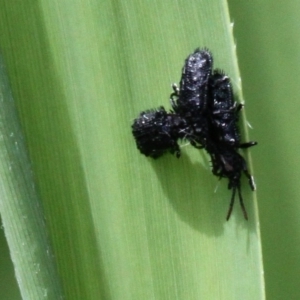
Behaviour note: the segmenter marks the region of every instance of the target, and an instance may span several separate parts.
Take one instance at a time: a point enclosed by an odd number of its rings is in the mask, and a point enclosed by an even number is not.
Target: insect
[[[212,173],[216,176],[220,178],[228,178],[228,189],[232,190],[232,194],[228,212],[227,214],[226,221],[230,218],[234,204],[236,191],[238,191],[239,200],[242,211],[245,219],[248,220],[247,212],[244,205],[242,196],[241,191],[241,177],[243,172],[248,179],[250,187],[254,191],[256,188],[255,183],[253,177],[249,174],[246,162],[244,158],[233,148],[227,145],[223,144],[213,144],[214,149],[209,149],[209,153],[211,157],[212,165]]]
[[[183,67],[179,88],[173,83],[173,92],[170,97],[172,109],[169,113],[162,106],[157,109],[141,112],[138,118],[133,121],[132,130],[138,148],[142,154],[156,159],[167,152],[180,156],[179,140],[187,139],[195,148],[204,148],[211,157],[213,175],[228,179],[228,189],[232,190],[231,198],[226,220],[230,218],[234,204],[236,192],[238,193],[239,201],[245,219],[248,219],[241,192],[241,177],[243,173],[248,179],[250,187],[254,192],[255,186],[253,176],[249,173],[245,159],[238,152],[238,148],[247,148],[258,144],[252,141],[241,143],[238,125],[239,114],[244,105],[235,103],[230,78],[220,69],[213,70],[213,58],[211,53],[207,48],[201,49],[197,48],[194,52],[187,57]]]
[[[238,115],[243,106],[242,104],[238,104],[234,100],[231,82],[229,77],[225,75],[223,71],[216,69],[210,78],[209,86],[210,100],[208,104],[208,108],[210,117],[211,129],[211,136],[217,137],[219,142],[227,144],[232,146],[236,148],[247,148],[253,146],[257,144],[256,142],[252,142],[240,143],[240,135],[237,123],[238,121]]]
[[[207,131],[207,117],[205,116],[207,107],[208,95],[208,84],[212,69],[213,60],[211,52],[207,48],[201,49],[197,48],[194,52],[186,58],[183,68],[179,88],[173,83],[173,89],[174,91],[170,96],[171,105],[175,113],[179,115],[183,119],[185,119],[188,126],[186,129],[184,138],[190,141],[193,146],[198,148],[202,148],[206,145]]]
[[[171,96],[171,103],[174,110],[177,113],[182,117],[187,119],[189,118],[196,117],[197,119],[199,112],[200,114],[206,109],[207,101],[207,96],[208,82],[211,75],[213,61],[211,53],[208,49],[201,49],[197,48],[192,54],[188,56],[186,60],[182,70],[182,74],[179,89],[176,84],[173,84],[173,88],[174,92]],[[174,101],[173,96],[177,97],[177,101]]]
[[[137,144],[137,148],[145,155],[154,158],[158,158],[166,152],[174,154],[178,157],[180,157],[180,149],[177,141],[184,129],[185,124],[185,120],[173,113],[168,113],[162,106],[157,109],[141,112],[139,118],[135,119],[132,128],[132,132],[135,138]]]
[[[228,178],[228,188],[233,190],[229,210],[227,216],[227,220],[229,219],[232,211],[235,198],[236,191],[238,191],[239,199],[240,203],[245,219],[248,219],[241,192],[241,186],[240,179],[243,172],[248,179],[251,189],[255,191],[255,185],[253,177],[249,174],[246,162],[242,156],[237,151],[238,148],[247,148],[258,144],[252,141],[244,143],[240,143],[240,135],[238,125],[238,114],[243,106],[234,101],[231,82],[229,77],[219,70],[215,70],[210,78],[209,89],[209,97],[208,108],[210,121],[209,134],[210,139],[205,150],[210,154],[212,163],[212,172],[215,176]]]

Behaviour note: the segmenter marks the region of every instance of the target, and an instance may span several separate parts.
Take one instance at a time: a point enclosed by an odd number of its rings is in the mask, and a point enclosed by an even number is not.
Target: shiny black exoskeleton
[[[219,70],[212,71],[213,59],[209,49],[196,49],[185,61],[180,82],[179,89],[174,83],[173,88],[174,92],[170,96],[171,104],[173,111],[168,112],[162,107],[156,110],[150,110],[141,113],[132,126],[132,131],[139,149],[144,155],[156,158],[167,152],[180,156],[180,151],[178,143],[178,139],[187,139],[195,148],[205,148],[211,158],[212,166],[212,173],[219,178],[228,178],[228,188],[232,190],[232,194],[229,208],[226,219],[229,219],[233,208],[236,192],[238,192],[240,203],[245,219],[248,219],[241,192],[241,177],[243,172],[248,179],[251,189],[255,190],[254,178],[249,174],[245,159],[238,152],[238,148],[246,148],[256,145],[256,142],[241,143],[238,122],[239,113],[243,106],[234,102],[232,87],[229,77]]]
[[[177,140],[183,135],[182,131],[184,131],[185,121],[177,115],[173,113],[167,113],[163,106],[158,108],[158,109],[141,112],[139,118],[135,119],[132,128],[132,132],[135,138],[137,144],[137,148],[145,155],[154,158],[158,158],[166,152],[174,153],[178,158],[180,155],[180,150]]]
[[[182,74],[179,86],[179,89],[176,84],[173,84],[173,88],[174,92],[170,95],[171,104],[173,109],[181,118],[185,119],[189,127],[186,130],[184,138],[190,141],[192,145],[198,148],[202,148],[205,147],[207,136],[208,118],[206,117],[208,97],[208,84],[212,69],[213,60],[212,55],[208,49],[200,49],[198,48],[190,55],[186,59],[182,70]]]
[[[208,82],[211,75],[213,60],[210,51],[206,49],[197,49],[190,55],[189,55],[185,61],[182,72],[179,88],[179,90],[175,84],[173,86],[174,92],[171,96],[172,106],[175,112],[183,118],[188,119],[199,118],[199,114],[201,115],[206,109],[207,105],[208,87]],[[172,97],[176,95],[176,102]]]
[[[227,220],[229,219],[232,211],[236,192],[237,189],[240,203],[245,219],[248,219],[241,192],[241,185],[240,180],[243,172],[249,180],[249,184],[252,190],[255,190],[255,185],[253,177],[249,174],[246,162],[242,156],[237,152],[237,148],[247,148],[255,145],[258,143],[252,141],[244,143],[240,143],[240,135],[238,125],[238,116],[240,111],[243,106],[234,101],[231,82],[229,77],[219,70],[215,70],[210,78],[209,85],[210,100],[208,103],[208,107],[210,122],[209,132],[210,140],[206,148],[211,157],[213,174],[221,178],[229,178],[228,188],[233,190],[229,210],[227,216]]]
[[[220,178],[228,178],[228,189],[232,189],[232,195],[229,208],[226,219],[229,220],[232,211],[235,198],[236,191],[238,191],[239,199],[240,203],[245,219],[248,220],[247,212],[244,205],[242,196],[241,191],[241,177],[243,172],[248,179],[250,187],[254,191],[256,188],[253,176],[249,173],[245,159],[233,148],[225,144],[218,143],[210,145],[210,149],[207,150],[210,155],[212,164],[212,173],[216,176]]]
[[[235,148],[247,148],[256,145],[256,142],[252,142],[240,143],[240,135],[238,125],[238,115],[243,106],[242,104],[238,104],[234,100],[231,82],[229,77],[219,70],[215,70],[209,80],[209,96],[210,100],[208,103],[208,109],[210,117],[211,131],[210,135],[218,139],[218,141],[227,145],[233,146]]]

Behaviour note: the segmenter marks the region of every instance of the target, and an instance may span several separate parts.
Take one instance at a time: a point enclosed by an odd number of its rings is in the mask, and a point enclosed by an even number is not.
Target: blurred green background
[[[256,179],[263,249],[267,299],[300,299],[299,281],[300,277],[300,186],[299,182],[300,174],[298,152],[300,141],[300,106],[299,102],[300,86],[298,82],[300,66],[300,24],[299,20],[300,12],[300,2],[295,0],[284,2],[266,0],[262,1],[255,0],[249,1],[229,0],[230,19],[234,22],[234,35],[236,40],[238,56],[248,120],[254,129],[251,133],[252,139],[258,141],[259,145],[251,151]],[[0,230],[0,299],[21,299],[15,281],[6,243],[2,230]]]
[[[258,188],[257,192],[260,218],[267,299],[300,299],[300,290],[299,286],[300,272],[300,187],[299,183],[300,173],[299,162],[300,130],[300,87],[299,83],[300,73],[300,1],[246,1],[230,0],[229,5],[231,18],[234,23],[234,34],[237,44],[237,51],[242,80],[243,92],[246,102],[249,121],[254,129],[251,135],[260,144],[252,153],[256,181]]]

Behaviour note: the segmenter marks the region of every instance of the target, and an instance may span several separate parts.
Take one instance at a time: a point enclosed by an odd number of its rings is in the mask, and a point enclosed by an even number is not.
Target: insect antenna
[[[232,195],[230,203],[229,208],[226,219],[228,221],[230,217],[232,212],[235,199],[236,187],[233,187]]]
[[[238,190],[240,205],[243,212],[244,217],[247,221],[248,220],[248,216],[244,205],[242,196],[240,186],[237,187]]]

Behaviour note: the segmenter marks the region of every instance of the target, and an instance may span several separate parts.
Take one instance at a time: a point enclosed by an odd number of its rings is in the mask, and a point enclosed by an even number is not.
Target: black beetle
[[[219,144],[211,144],[208,150],[209,155],[210,154],[212,165],[212,173],[216,176],[220,178],[228,178],[228,189],[232,189],[232,194],[229,209],[227,215],[226,220],[229,220],[233,208],[235,197],[236,191],[238,191],[239,199],[240,203],[245,219],[248,220],[247,212],[244,205],[242,196],[241,191],[241,177],[243,172],[248,179],[250,187],[254,191],[256,188],[253,176],[249,173],[245,159],[233,148],[225,144]]]
[[[238,152],[238,148],[247,148],[258,144],[252,141],[241,143],[238,122],[239,113],[243,106],[234,100],[230,78],[218,69],[212,71],[213,59],[211,52],[207,48],[198,49],[186,58],[183,68],[179,88],[173,83],[173,92],[170,96],[172,111],[168,112],[162,107],[155,110],[150,110],[142,112],[132,125],[132,131],[138,147],[142,154],[154,158],[158,158],[166,152],[170,152],[178,157],[180,156],[179,139],[187,139],[195,148],[204,148],[211,157],[213,175],[222,178],[228,178],[228,187],[232,192],[230,204],[226,219],[230,218],[234,204],[236,192],[238,192],[240,203],[245,219],[248,219],[241,192],[241,177],[243,172],[248,179],[251,189],[255,190],[254,178],[249,173],[245,159]]]
[[[234,100],[230,78],[223,73],[225,72],[219,70],[215,70],[210,78],[209,83],[209,96],[210,100],[208,103],[208,109],[210,117],[211,131],[210,135],[216,138],[219,142],[227,144],[232,146],[235,148],[247,148],[255,145],[258,143],[252,141],[244,143],[240,143],[240,135],[238,127],[238,115],[243,106],[242,104],[238,104]]]
[[[157,109],[141,112],[139,117],[135,119],[132,128],[132,132],[135,138],[137,144],[137,148],[145,155],[154,158],[158,158],[166,152],[170,152],[178,157],[180,156],[180,149],[177,141],[180,136],[182,131],[184,131],[185,121],[177,115],[173,113],[168,113],[162,106]]]
[[[208,96],[208,83],[212,70],[213,60],[211,52],[207,48],[201,49],[197,48],[194,52],[186,58],[182,71],[179,89],[176,84],[173,84],[173,88],[174,92],[170,95],[170,99],[172,107],[175,113],[185,120],[188,126],[186,129],[184,138],[191,142],[192,145],[198,148],[202,148],[205,147],[207,135],[207,119],[206,115]]]

